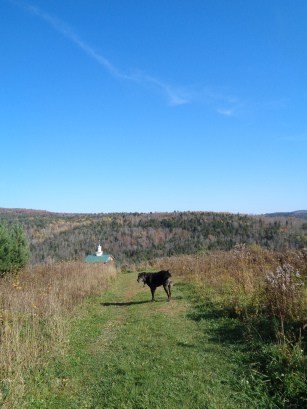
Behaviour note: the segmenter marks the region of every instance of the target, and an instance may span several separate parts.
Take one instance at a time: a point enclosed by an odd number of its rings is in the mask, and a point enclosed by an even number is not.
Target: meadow
[[[264,407],[289,408],[307,407],[307,294],[306,290],[307,274],[307,251],[289,251],[279,252],[267,250],[257,246],[236,245],[232,251],[228,252],[219,251],[190,256],[173,257],[166,259],[162,259],[155,263],[156,268],[167,266],[177,274],[195,285],[198,300],[196,318],[200,320],[209,313],[217,318],[226,317],[233,319],[237,324],[238,332],[234,335],[237,342],[243,342],[246,346],[244,356],[246,381],[243,386],[254,396],[263,397]],[[223,336],[227,336],[227,327]]]
[[[23,408],[23,396],[35,382],[38,375],[54,357],[66,352],[66,347],[69,342],[67,327],[67,317],[88,297],[99,294],[107,289],[109,284],[116,276],[117,272],[114,265],[91,265],[81,262],[67,262],[55,264],[43,265],[28,268],[17,275],[0,279],[0,406],[2,402],[4,408]]]
[[[301,408],[307,405],[306,303],[307,254],[303,251],[278,252],[255,246],[236,245],[231,251],[213,251],[200,254],[166,257],[135,265],[125,266],[125,270],[117,271],[114,265],[96,265],[79,262],[64,262],[27,268],[18,275],[0,281],[1,299],[0,310],[1,328],[0,358],[1,366],[0,401],[3,408],[132,408],[176,408],[181,401],[183,408],[203,409],[264,407],[262,408]],[[158,291],[157,303],[150,303],[149,289],[142,289],[136,282],[136,272],[142,270],[153,271],[159,269],[169,269],[174,277],[173,300],[167,304],[163,290]],[[160,374],[168,382],[158,383]],[[158,354],[162,344],[164,353]],[[166,399],[166,393],[171,395],[171,400]],[[156,390],[150,390],[154,383]]]

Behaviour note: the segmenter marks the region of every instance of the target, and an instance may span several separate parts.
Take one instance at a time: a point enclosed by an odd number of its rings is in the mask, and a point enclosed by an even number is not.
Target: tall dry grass
[[[218,251],[195,255],[177,256],[156,260],[150,267],[161,269],[170,269],[174,274],[174,281],[176,280],[176,276],[195,283],[209,299],[214,299],[216,304],[220,303],[221,308],[226,308],[236,315],[246,315],[250,311],[257,314],[265,310],[279,318],[282,313],[282,319],[289,318],[303,318],[306,310],[306,291],[304,286],[307,276],[307,253],[303,251],[291,251],[280,253],[264,249],[258,246],[247,247],[243,245],[238,245],[231,251]],[[277,281],[271,278],[282,277]]]
[[[29,374],[37,369],[41,368],[54,356],[65,350],[68,341],[67,326],[67,316],[75,308],[88,296],[97,295],[106,290],[110,281],[116,276],[116,267],[112,264],[88,264],[80,262],[67,262],[63,263],[38,266],[27,269],[15,277],[0,280],[0,405],[3,403],[4,407],[13,407],[13,402],[21,399],[26,390]]]
[[[153,261],[139,268],[156,269],[170,269],[175,283],[182,281],[194,284],[196,302],[193,307],[197,317],[220,320],[226,334],[229,326],[231,330],[228,335],[234,341],[245,341],[244,359],[239,359],[240,365],[245,368],[242,373],[243,386],[252,400],[255,395],[263,402],[263,407],[287,407],[295,409],[306,407],[307,399],[306,377],[307,369],[307,251],[295,251],[275,252],[256,246],[237,245],[232,251],[218,251],[195,255],[176,256]],[[176,296],[176,287],[172,293]],[[232,331],[236,327],[238,331]]]

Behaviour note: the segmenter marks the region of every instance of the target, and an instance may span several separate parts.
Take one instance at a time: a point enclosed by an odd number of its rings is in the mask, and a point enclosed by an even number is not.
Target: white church
[[[100,242],[99,243],[97,249],[97,250],[94,254],[86,256],[85,261],[85,262],[90,263],[96,263],[98,262],[106,264],[114,260],[114,257],[111,255],[103,252],[102,249]]]

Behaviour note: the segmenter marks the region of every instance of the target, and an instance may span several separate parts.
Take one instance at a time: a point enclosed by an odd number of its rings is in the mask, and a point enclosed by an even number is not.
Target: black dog
[[[137,280],[139,283],[142,282],[150,287],[151,292],[152,296],[152,301],[156,301],[154,299],[154,295],[156,288],[162,285],[164,285],[163,286],[168,298],[167,301],[170,301],[171,297],[171,285],[172,287],[171,273],[168,271],[163,270],[161,271],[152,273],[144,272],[139,273],[138,276]]]

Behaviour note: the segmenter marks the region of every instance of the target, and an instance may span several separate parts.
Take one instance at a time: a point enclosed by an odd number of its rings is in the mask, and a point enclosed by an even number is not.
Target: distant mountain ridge
[[[29,209],[23,208],[1,208],[0,206],[0,213],[6,213],[25,214],[50,214],[51,212],[44,210]]]
[[[46,210],[38,209],[17,208],[4,208],[0,207],[0,213],[4,214],[31,215],[59,215],[63,216],[64,215],[70,216],[83,215],[93,215],[96,213],[87,213],[59,212],[54,212]]]
[[[286,212],[282,212],[268,213],[264,215],[267,217],[274,217],[293,218],[300,218],[307,219],[307,210],[296,210],[298,211]]]
[[[96,213],[96,212],[91,213],[73,212],[54,212],[46,210],[37,209],[17,208],[4,208],[0,207],[0,213],[21,214],[31,214],[36,215],[34,214],[41,215],[45,214],[48,215],[56,215],[75,216],[80,215],[89,216],[93,215],[104,214],[103,212]],[[295,210],[297,211],[285,212],[280,212],[266,213],[263,215],[266,217],[301,218],[307,219],[307,210]],[[219,214],[232,214],[227,212],[212,212]],[[166,215],[173,212],[158,212]],[[254,214],[254,216],[264,216],[260,213],[258,214]],[[187,211],[187,213],[198,213],[191,210],[191,212]],[[141,214],[146,214],[146,212],[135,212]],[[111,212],[112,213],[104,213],[107,214],[115,214]],[[127,212],[120,212],[123,213],[130,214]],[[185,213],[184,211],[179,213]]]
[[[99,242],[104,251],[114,256],[117,262],[140,262],[173,255],[184,254],[195,254],[213,250],[231,250],[236,244],[257,245],[270,249],[282,251],[288,248],[294,248],[299,249],[307,247],[307,211],[300,211],[285,213],[274,213],[275,217],[264,215],[253,215],[210,212],[128,213],[97,213],[87,214],[65,213],[57,213],[40,210],[18,209],[0,209],[0,223],[13,224],[21,224],[28,238],[33,264],[49,261],[66,261],[75,259],[82,260],[86,255],[92,254]]]

